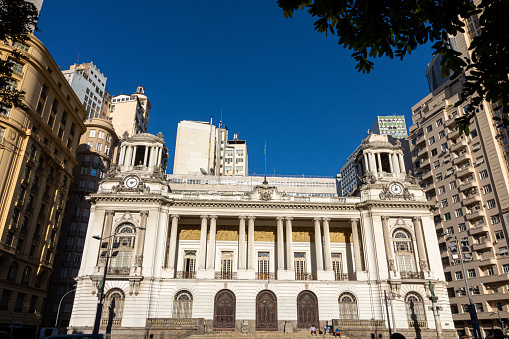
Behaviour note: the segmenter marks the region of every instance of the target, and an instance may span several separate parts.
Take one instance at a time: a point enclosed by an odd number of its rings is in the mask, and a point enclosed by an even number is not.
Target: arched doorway
[[[274,331],[278,330],[277,313],[277,299],[274,293],[268,290],[264,290],[259,292],[256,299],[256,331]]]
[[[312,325],[319,326],[319,322],[318,303],[317,299],[314,293],[310,291],[303,291],[298,295],[297,302],[297,325],[298,329],[303,329],[308,330]]]
[[[214,321],[213,328],[219,330],[235,330],[236,299],[234,294],[229,290],[221,290],[216,294],[214,304]]]

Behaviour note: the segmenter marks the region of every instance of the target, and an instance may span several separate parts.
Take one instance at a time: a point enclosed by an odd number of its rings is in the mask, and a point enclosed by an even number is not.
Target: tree
[[[23,43],[30,39],[30,34],[37,29],[37,21],[39,13],[35,5],[24,0],[0,0],[0,43],[7,45],[14,45],[16,42]],[[21,102],[24,96],[24,92],[16,88],[10,78],[12,75],[14,62],[20,61],[25,58],[21,50],[15,47],[12,52],[8,53],[7,58],[0,57],[0,113],[4,113],[13,106],[22,109],[26,109],[26,106]]]
[[[442,54],[443,77],[452,74],[452,79],[461,75],[465,77],[462,98],[457,105],[468,102],[470,109],[459,120],[460,129],[468,134],[468,123],[479,110],[484,100],[494,104],[496,110],[502,109],[503,114],[501,118],[495,118],[502,126],[509,126],[507,115],[509,111],[509,26],[506,21],[509,16],[509,0],[481,0],[476,6],[473,1],[463,0],[416,0],[412,1],[396,0],[278,0],[278,5],[284,12],[285,17],[291,18],[296,10],[306,10],[312,16],[317,18],[314,24],[317,31],[339,37],[338,44],[354,51],[352,56],[357,62],[356,69],[368,74],[374,67],[373,58],[385,56],[391,58],[397,57],[401,59],[429,41],[434,42],[434,54]],[[469,48],[471,58],[463,59],[460,53],[452,49],[448,42],[448,36],[465,32],[466,21],[478,18],[482,29],[482,35],[474,37]]]

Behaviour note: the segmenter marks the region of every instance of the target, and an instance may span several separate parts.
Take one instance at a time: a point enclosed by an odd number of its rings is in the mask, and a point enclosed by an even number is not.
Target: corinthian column
[[[254,257],[255,253],[254,244],[255,244],[254,239],[254,227],[255,217],[253,216],[249,216],[248,219],[248,270],[254,270]]]
[[[245,250],[246,252],[245,243],[245,221],[246,217],[244,216],[239,216],[239,226],[238,255],[238,269],[243,271],[246,267],[245,262],[246,264],[246,257]]]
[[[286,217],[286,234],[287,262],[287,269],[290,270],[294,270],[294,260],[293,250],[292,229],[292,222],[293,218],[291,217]]]
[[[413,220],[415,228],[415,233],[417,245],[419,261],[419,264],[421,271],[427,271],[429,270],[427,257],[424,244],[422,224],[421,218],[417,217],[414,217]],[[459,243],[458,246],[460,245]]]
[[[209,218],[205,215],[201,215],[201,225],[200,240],[199,251],[199,255],[198,260],[199,258],[198,269],[200,270],[204,270],[206,266],[206,253],[207,231],[207,218]]]
[[[178,225],[179,215],[171,215],[172,222],[171,223],[171,230],[169,242],[168,258],[167,267],[170,269],[174,269],[175,267],[176,250],[177,240]]]
[[[383,216],[382,219],[382,228],[383,232],[385,249],[387,258],[388,268],[391,271],[395,272],[396,270],[394,258],[393,253],[391,246],[391,238],[388,223],[389,217]]]
[[[284,238],[283,231],[283,217],[278,217],[276,218],[277,222],[277,245],[278,265],[278,271],[280,271],[284,270],[284,249],[283,236]]]
[[[323,218],[324,241],[325,263],[325,270],[328,271],[333,271],[332,262],[331,250],[330,243],[330,239],[329,224],[330,218]]]
[[[315,243],[316,259],[316,264],[317,270],[321,271],[323,270],[323,266],[322,245],[322,239],[320,225],[320,218],[314,218],[315,240],[314,238]]]
[[[363,267],[361,255],[361,249],[360,247],[361,245],[359,237],[358,228],[359,219],[351,219],[350,222],[351,222],[352,230],[354,252],[354,256],[355,266],[356,271],[360,271],[363,270]]]
[[[208,250],[208,254],[207,269],[215,270],[215,265],[216,243],[216,224],[217,216],[213,215],[215,216],[210,216],[210,236]]]

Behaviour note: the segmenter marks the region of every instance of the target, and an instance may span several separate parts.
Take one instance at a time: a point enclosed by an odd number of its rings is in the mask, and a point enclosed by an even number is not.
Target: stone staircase
[[[209,333],[201,335],[194,334],[186,337],[186,339],[196,339],[219,338],[228,338],[251,339],[258,339],[273,338],[290,339],[327,338],[336,338],[331,335],[317,334],[319,335],[312,335],[307,331],[303,331],[291,333],[286,333],[274,331],[261,331],[250,334],[230,331],[217,331],[215,332]],[[341,339],[351,339],[351,337],[342,334]]]

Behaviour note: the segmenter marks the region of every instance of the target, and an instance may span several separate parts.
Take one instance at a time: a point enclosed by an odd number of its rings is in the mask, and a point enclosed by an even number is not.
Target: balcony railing
[[[176,277],[179,279],[195,279],[196,277],[196,272],[194,271],[178,271]]]
[[[215,279],[221,279],[230,280],[237,279],[237,272],[215,272]]]
[[[427,322],[425,321],[408,321],[408,324],[409,328],[416,328],[414,327],[423,328],[427,328]]]
[[[276,278],[275,274],[274,272],[264,273],[260,272],[256,272],[256,279],[259,280],[275,280]]]
[[[423,272],[406,272],[402,271],[404,272],[400,272],[401,278],[402,279],[424,279],[424,275]]]
[[[110,267],[112,266],[108,267],[108,274],[111,275],[129,275],[130,271],[130,267]]]
[[[117,326],[121,326],[121,318],[115,319],[111,319],[105,318],[107,319],[102,319],[101,325],[105,326],[110,324],[111,321],[111,325],[117,327]]]
[[[339,319],[334,319],[333,322],[333,326],[336,327],[342,328],[347,327],[381,327],[385,326],[385,322],[382,320],[367,320],[353,319],[349,320]]]
[[[317,274],[311,273],[297,273],[296,271],[295,276],[295,280],[317,280],[316,275]]]
[[[346,273],[335,273],[335,279],[336,281],[340,281],[355,280],[354,277],[355,276],[354,274]]]

